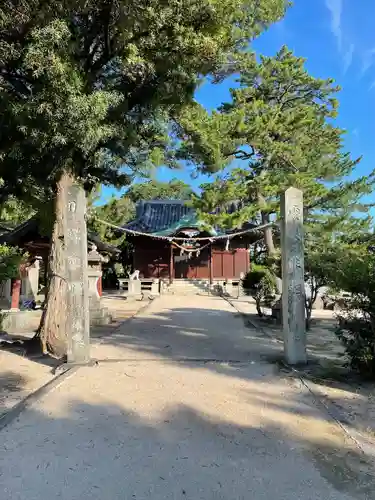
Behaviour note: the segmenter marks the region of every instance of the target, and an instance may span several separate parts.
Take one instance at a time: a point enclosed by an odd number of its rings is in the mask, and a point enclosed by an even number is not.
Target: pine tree
[[[196,205],[209,222],[232,228],[237,227],[250,220],[265,224],[279,215],[280,194],[291,186],[303,190],[306,228],[314,242],[325,231],[330,238],[339,236],[349,230],[362,231],[369,227],[370,219],[352,215],[368,212],[369,205],[362,202],[363,196],[373,191],[374,175],[361,177],[354,181],[347,180],[359,163],[360,158],[352,160],[348,153],[343,152],[343,141],[344,131],[334,124],[338,109],[336,96],[339,90],[331,78],[324,80],[312,77],[305,68],[305,60],[295,56],[284,46],[274,57],[261,57],[258,62],[253,55],[244,55],[240,66],[239,87],[231,91],[232,102],[225,103],[215,112],[210,115],[197,105],[184,116],[185,133],[179,155],[196,162],[204,172],[217,172],[214,182],[203,185],[202,195],[195,200]],[[242,208],[235,213],[208,214],[217,206],[223,206],[233,200],[239,201]],[[264,239],[269,255],[275,254],[275,235],[269,227],[264,232]]]

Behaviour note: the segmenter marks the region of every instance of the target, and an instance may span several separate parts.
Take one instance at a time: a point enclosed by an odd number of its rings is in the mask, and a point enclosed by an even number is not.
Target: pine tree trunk
[[[41,323],[39,334],[44,354],[48,353],[57,358],[63,358],[67,352],[67,322],[68,306],[67,302],[68,284],[66,277],[66,261],[64,249],[64,191],[72,184],[73,180],[69,174],[64,173],[58,181],[55,202],[55,220],[53,226],[48,267],[48,287],[46,304]]]
[[[267,250],[268,256],[270,257],[274,255],[276,251],[273,236],[272,227],[268,227],[263,230],[264,236],[264,240]],[[261,210],[261,215],[262,225],[267,224],[271,221],[270,220],[269,214],[267,214],[262,211]]]
[[[273,236],[272,227],[268,227],[263,230],[264,238],[264,242],[267,249],[268,256],[271,257],[276,253]],[[263,209],[266,205],[266,201],[263,195],[258,191],[257,195],[259,208],[260,208],[261,220],[262,225],[270,223],[270,217],[268,213]]]

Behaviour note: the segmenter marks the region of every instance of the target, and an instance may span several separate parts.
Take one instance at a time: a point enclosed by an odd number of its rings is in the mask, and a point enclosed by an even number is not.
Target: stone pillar
[[[141,296],[142,293],[141,286],[142,285],[140,280],[138,279],[130,279],[128,283],[128,296]]]
[[[19,310],[19,306],[21,290],[21,283],[22,283],[20,278],[16,278],[12,280],[11,285],[11,310]]]
[[[295,188],[288,188],[282,197],[281,202],[282,230],[282,309],[284,340],[284,351],[287,363],[294,365],[307,363],[306,344],[305,301],[304,270],[303,218],[303,192]]]
[[[170,257],[169,276],[169,281],[171,285],[173,283],[174,275],[174,248],[172,242],[170,245]]]
[[[65,201],[64,234],[67,276],[68,287],[67,306],[67,362],[74,364],[84,364],[89,362],[90,358],[89,315],[88,263],[87,258],[87,230],[85,217],[86,213],[86,195],[82,187],[77,184],[71,184],[64,193]]]
[[[153,279],[151,287],[151,294],[154,295],[159,295],[160,291],[160,286],[159,281],[161,281],[157,278],[156,278],[154,279]]]
[[[13,281],[9,279],[1,282],[0,285],[1,292],[0,295],[0,300],[1,304],[0,308],[2,307],[8,309],[11,303],[12,289],[11,281]]]
[[[97,291],[100,297],[102,297],[103,292],[102,285],[102,271],[101,274],[97,281]]]
[[[101,256],[94,247],[88,254],[88,276],[89,296],[90,312],[99,309],[101,305],[100,301],[101,297],[98,284],[100,279],[102,275],[101,266]]]
[[[231,279],[227,279],[225,283],[225,291],[228,296],[233,296],[233,280]]]
[[[23,295],[26,300],[36,300],[38,294],[39,284],[39,271],[40,263],[38,259],[29,267],[28,267],[24,278],[25,288],[22,292]]]
[[[101,282],[102,276],[102,262],[106,260],[98,253],[95,246],[94,246],[88,254],[88,278],[89,300],[89,307],[90,325],[102,325],[111,323],[111,318],[106,308],[104,308],[101,300],[102,296]]]
[[[212,285],[214,276],[213,275],[213,251],[212,244],[210,244],[209,249],[209,279],[210,285]]]

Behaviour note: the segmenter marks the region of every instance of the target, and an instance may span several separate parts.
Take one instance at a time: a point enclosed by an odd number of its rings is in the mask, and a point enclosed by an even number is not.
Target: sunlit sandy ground
[[[330,499],[373,498],[373,467],[355,445],[313,400],[297,380],[282,374],[268,360],[277,354],[279,346],[259,339],[227,303],[218,298],[172,296],[154,301],[149,308],[108,337],[100,339],[93,348],[93,356],[99,359],[99,366],[84,369],[20,416],[18,420],[3,431],[0,458],[1,481],[5,492],[4,500],[51,498],[88,499],[234,499]]]

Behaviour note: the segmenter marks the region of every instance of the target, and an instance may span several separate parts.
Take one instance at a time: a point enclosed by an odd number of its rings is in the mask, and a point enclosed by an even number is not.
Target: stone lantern
[[[102,293],[102,263],[108,260],[98,252],[96,246],[92,245],[90,252],[88,254],[88,275],[89,297],[90,321],[91,325],[98,325],[109,324],[112,319],[107,309],[103,307],[101,299]]]

